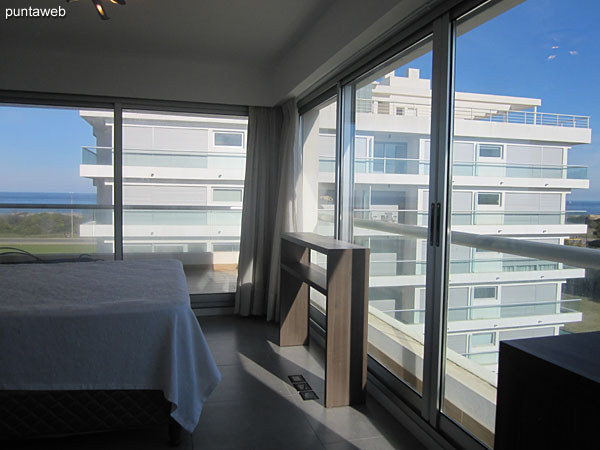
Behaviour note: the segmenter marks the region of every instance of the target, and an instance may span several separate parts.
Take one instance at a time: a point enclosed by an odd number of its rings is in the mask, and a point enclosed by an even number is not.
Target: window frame
[[[241,206],[243,199],[244,190],[242,186],[210,186],[211,196],[209,205],[237,205]],[[240,200],[215,200],[215,193],[220,191],[240,191]]]
[[[488,161],[493,162],[504,161],[505,151],[505,147],[503,144],[481,143],[477,143],[477,159],[480,161]],[[488,149],[497,148],[500,153],[498,156],[485,156],[481,154],[482,149],[486,147],[490,148]]]
[[[483,191],[478,191],[475,197],[475,201],[476,209],[491,208],[499,208],[503,207],[503,192]],[[498,203],[480,203],[479,200],[481,195],[497,195]]]
[[[479,13],[499,4],[501,0],[453,0],[449,2],[439,2],[437,7],[397,33],[393,39],[384,40],[373,56],[357,58],[355,63],[341,69],[298,101],[300,115],[310,109],[325,91],[335,89],[339,96],[338,124],[343,126],[337,131],[342,137],[338,152],[343,159],[346,149],[343,143],[348,125],[353,126],[352,97],[351,85],[381,67],[396,55],[423,39],[429,33],[433,33],[433,61],[430,157],[429,170],[433,175],[429,190],[429,204],[439,204],[442,211],[446,211],[449,198],[448,188],[452,175],[451,152],[454,90],[453,83],[454,46],[456,33],[454,20],[474,10]],[[369,372],[382,381],[384,387],[391,389],[392,397],[401,399],[405,410],[413,419],[429,426],[436,442],[444,442],[464,448],[481,450],[487,447],[442,412],[442,397],[445,380],[441,374],[444,363],[445,317],[444,297],[449,284],[446,261],[449,244],[450,222],[443,213],[440,222],[440,247],[433,249],[428,245],[428,258],[432,263],[427,275],[436,281],[435,286],[427,296],[427,300],[423,397],[418,396],[401,381],[392,376],[385,368],[369,357]],[[344,161],[337,161],[336,184],[340,193],[346,190],[338,185],[353,181],[353,173],[348,174]],[[344,223],[345,213],[336,214],[335,229],[348,228]],[[501,210],[503,201],[500,197],[500,205],[491,205],[492,210]],[[339,238],[348,240],[352,234],[341,232]],[[491,158],[490,162],[498,162],[498,158]]]
[[[245,132],[240,130],[227,130],[223,129],[221,130],[213,130],[213,138],[211,144],[212,147],[221,149],[225,148],[226,149],[246,149],[245,142]],[[216,140],[218,134],[235,135],[241,135],[241,145],[237,145],[217,144]]]

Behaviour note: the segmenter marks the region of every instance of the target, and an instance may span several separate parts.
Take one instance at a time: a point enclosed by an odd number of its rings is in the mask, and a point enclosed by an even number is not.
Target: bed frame
[[[172,404],[164,398],[163,392],[158,390],[68,390],[46,391],[12,391],[0,390],[0,441],[16,441],[105,432],[118,430],[141,429],[162,426],[168,431],[168,438],[171,445],[176,447],[180,443],[182,427],[170,417]],[[54,259],[43,259],[17,248],[0,247],[0,263],[21,264],[67,262],[87,262],[95,260],[89,255],[81,255],[75,258],[65,258],[63,254]]]
[[[171,405],[164,397],[162,391],[156,390],[72,390],[68,391],[0,391],[0,440],[17,440],[55,437],[130,429],[140,429],[161,426],[165,426],[171,446],[179,445],[181,434],[181,426],[170,417]]]

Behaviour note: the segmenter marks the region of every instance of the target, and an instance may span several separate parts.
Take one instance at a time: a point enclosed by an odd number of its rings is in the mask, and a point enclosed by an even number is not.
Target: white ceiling
[[[90,0],[68,3],[64,0],[3,0],[0,7],[0,89],[154,98],[240,104],[270,105],[305,88],[339,63],[340,57],[348,57],[425,2],[413,0],[128,0],[125,7],[102,0],[111,20],[101,21]],[[60,5],[67,10],[66,18],[18,18],[4,20],[5,8],[56,7]]]
[[[67,13],[65,19],[14,19],[2,21],[0,34],[3,38],[24,45],[33,45],[40,49],[52,49],[59,46],[74,51],[93,51],[101,54],[117,51],[128,54],[185,58],[193,58],[197,55],[220,60],[235,58],[245,63],[267,64],[298,39],[304,28],[308,26],[332,4],[334,0],[259,0],[127,0],[127,5],[121,6],[103,0],[103,4],[111,20],[101,21],[91,0],[81,0],[68,3],[64,0],[2,0],[2,7],[50,7],[63,6]]]

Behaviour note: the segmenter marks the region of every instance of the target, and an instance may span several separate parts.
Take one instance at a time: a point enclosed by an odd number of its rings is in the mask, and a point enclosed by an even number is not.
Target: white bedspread
[[[195,316],[190,308],[188,290],[181,263],[174,260],[147,260],[49,264],[0,265],[0,389],[10,390],[161,389],[166,398],[176,406],[170,415],[188,431],[193,431],[197,425],[204,401],[218,384],[221,378]]]

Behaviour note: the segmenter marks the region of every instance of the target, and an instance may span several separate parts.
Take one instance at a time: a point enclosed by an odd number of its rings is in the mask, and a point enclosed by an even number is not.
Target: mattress
[[[0,265],[0,390],[161,390],[172,405],[171,417],[190,433],[197,425],[204,402],[220,381],[221,377],[194,314],[189,305],[189,296],[181,262],[173,260],[147,260],[143,261],[104,261],[80,263]]]

